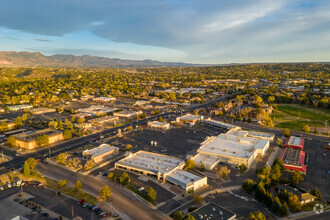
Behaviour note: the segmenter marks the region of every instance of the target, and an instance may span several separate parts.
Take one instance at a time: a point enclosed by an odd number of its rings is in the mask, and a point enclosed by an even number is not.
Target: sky
[[[104,57],[140,60],[146,59],[203,64],[249,63],[258,62],[330,62],[330,0],[325,0],[0,0],[0,51],[21,51],[40,52],[46,55],[63,54],[103,56]]]

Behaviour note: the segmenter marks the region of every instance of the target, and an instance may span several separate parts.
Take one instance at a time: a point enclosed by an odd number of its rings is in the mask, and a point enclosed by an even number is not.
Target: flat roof
[[[16,135],[12,135],[17,139],[23,140],[25,141],[29,141],[37,139],[37,137],[42,136],[40,135],[45,135],[50,136],[55,135],[61,133],[62,133],[62,131],[54,130],[55,129],[45,128],[47,129],[38,130],[34,132],[20,133]]]
[[[101,144],[100,146],[95,148],[83,151],[84,154],[87,154],[92,156],[95,157],[103,154],[114,150],[118,148],[111,145],[105,144]]]
[[[137,153],[131,154],[127,157],[117,162],[116,163],[116,164],[126,166],[143,170],[151,172],[157,175],[158,172],[162,173],[160,174],[168,173],[178,166],[179,164],[183,162],[184,161],[178,158],[144,151],[138,151]]]
[[[304,143],[304,139],[300,137],[292,136],[290,136],[286,141],[285,146],[289,146],[298,147],[302,148]]]
[[[209,119],[204,120],[205,123],[215,126],[223,128],[228,130],[233,129],[239,129],[242,127],[234,125],[220,121],[214,120],[209,118]]]
[[[213,166],[215,164],[219,162],[219,158],[208,155],[202,154],[198,154],[192,158],[192,160],[199,164],[205,164],[203,165]]]
[[[116,120],[119,118],[115,116],[105,116],[103,117],[99,117],[92,119],[88,120],[89,122],[93,122],[100,123],[110,121]]]
[[[96,97],[92,99],[95,100],[106,100],[104,101],[109,100],[113,100],[117,98],[113,97]]]
[[[78,109],[78,112],[83,113],[92,113],[94,114],[98,112],[102,112],[107,113],[112,112],[116,110],[116,108],[111,108],[100,105],[93,105],[87,108]]]
[[[234,134],[230,134],[221,134],[216,137],[212,137],[203,142],[201,147],[197,150],[199,153],[215,155],[223,155],[233,157],[242,158],[246,158],[244,159],[250,158],[257,149],[263,149],[268,142],[268,140],[248,137],[240,136]]]
[[[196,115],[187,114],[185,115],[180,117],[181,120],[193,120],[191,121],[196,120],[203,118],[201,117],[203,116]]]
[[[46,111],[55,111],[55,109],[42,107],[37,107],[39,108],[34,108],[29,111],[31,112]]]
[[[299,167],[303,165],[304,163],[305,156],[305,152],[298,149],[290,148],[285,148],[282,153],[281,158],[284,164],[292,165],[295,166],[299,166]]]
[[[225,209],[211,202],[201,207],[190,213],[196,220],[206,219],[211,220],[219,220],[234,219],[236,216],[236,214]]]
[[[153,121],[148,123],[152,124],[150,125],[157,126],[165,126],[170,124],[166,122]]]
[[[203,178],[191,173],[181,169],[177,169],[168,174],[166,180],[173,183],[185,188],[190,185],[194,182],[199,180]]]

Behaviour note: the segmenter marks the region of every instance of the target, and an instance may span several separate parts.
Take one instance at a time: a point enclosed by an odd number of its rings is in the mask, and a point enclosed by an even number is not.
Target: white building
[[[243,163],[249,168],[257,156],[264,156],[270,144],[270,141],[274,139],[274,135],[260,132],[253,132],[241,130],[231,130],[225,134],[221,134],[216,137],[211,137],[206,140],[202,143],[200,148],[196,151],[199,153],[192,158],[198,166],[204,165],[206,169],[212,169],[220,162],[225,162],[234,165],[239,165]]]
[[[92,99],[92,101],[97,102],[103,102],[103,103],[116,101],[116,98],[114,97],[96,97]]]
[[[8,107],[10,111],[18,111],[26,109],[30,109],[34,107],[31,105],[15,105],[13,106],[6,106]]]
[[[98,163],[104,160],[112,157],[118,154],[119,153],[119,149],[116,147],[106,144],[101,144],[100,146],[92,149],[86,150],[82,152],[84,158],[88,160],[92,160],[96,163]]]
[[[181,122],[186,123],[192,125],[196,124],[199,121],[201,121],[205,118],[202,116],[196,115],[186,114],[186,115],[176,118],[176,122]]]
[[[141,111],[122,111],[120,112],[114,112],[113,115],[121,118],[133,118],[139,116],[137,115],[144,113]]]
[[[148,122],[148,127],[150,128],[161,129],[165,130],[170,129],[170,124],[166,122],[152,121],[153,122]]]
[[[146,175],[156,176],[158,180],[167,181],[171,183],[179,186],[183,188],[187,192],[190,190],[196,190],[207,185],[207,177],[200,177],[186,171],[181,170],[185,163],[184,161],[178,158],[160,154],[143,151],[139,151],[133,154],[131,153],[125,158],[115,163],[115,168],[123,169],[140,173]]]
[[[102,105],[93,105],[87,108],[78,109],[77,111],[80,113],[84,113],[89,114],[95,116],[97,116],[101,114],[101,115],[103,114],[107,114],[115,111],[116,109],[117,108],[112,108],[106,107]]]
[[[204,120],[204,123],[217,127],[224,129],[226,129],[228,131],[232,130],[232,129],[234,130],[238,130],[242,128],[239,126],[238,126],[231,124],[220,121],[212,120],[211,118],[207,118],[209,119]]]

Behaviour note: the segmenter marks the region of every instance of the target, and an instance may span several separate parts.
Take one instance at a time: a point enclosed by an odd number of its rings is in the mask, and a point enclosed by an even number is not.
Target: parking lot
[[[330,192],[329,188],[330,180],[330,173],[329,175],[330,167],[330,151],[326,151],[324,148],[325,141],[305,139],[304,151],[306,152],[307,171],[307,175],[302,177],[304,177],[304,181],[300,182],[302,187],[309,191],[312,189],[317,188],[322,194],[324,199],[330,201]]]
[[[207,136],[216,135],[223,131],[214,129],[211,131],[206,130],[201,126],[205,125],[198,125],[193,127],[180,127],[182,128],[171,127],[171,129],[164,131],[153,130],[146,128],[141,131],[133,131],[127,134],[121,138],[116,138],[110,142],[115,142],[120,143],[125,145],[130,144],[137,147],[135,150],[145,150],[153,152],[161,153],[183,158],[184,160],[187,153],[192,150],[196,150],[200,145],[200,143],[204,141]],[[151,146],[151,141],[157,142],[157,146]]]
[[[72,211],[74,216],[80,216],[82,219],[87,220],[91,219],[92,220],[101,219],[101,217],[96,214],[92,211],[87,208],[83,208],[81,205],[77,205],[77,200],[71,198],[64,195],[54,195],[57,194],[53,191],[45,188],[41,188],[33,187],[33,183],[28,186],[23,188],[23,191],[28,194],[35,198],[30,201],[35,204],[41,206],[41,214],[37,213],[32,207],[25,207],[26,203],[22,204],[18,203],[23,199],[19,199],[16,203],[11,196],[18,193],[20,188],[18,187],[14,187],[0,191],[0,215],[4,217],[3,219],[10,219],[18,215],[21,215],[29,219],[52,219],[55,217],[59,218],[61,216],[70,219],[72,218]],[[48,212],[48,209],[50,217],[46,217],[42,215],[42,213]],[[9,204],[11,208],[7,208]]]

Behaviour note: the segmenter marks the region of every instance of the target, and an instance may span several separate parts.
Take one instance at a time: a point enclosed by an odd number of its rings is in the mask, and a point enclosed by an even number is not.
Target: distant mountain
[[[193,64],[174,62],[164,62],[149,60],[127,60],[115,58],[98,57],[94,56],[86,55],[81,56],[67,55],[60,54],[51,56],[46,56],[38,52],[22,52],[4,51],[0,51],[0,66],[7,66],[36,67],[97,67],[114,68],[137,67],[168,67],[191,66],[199,66]]]

